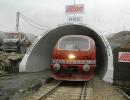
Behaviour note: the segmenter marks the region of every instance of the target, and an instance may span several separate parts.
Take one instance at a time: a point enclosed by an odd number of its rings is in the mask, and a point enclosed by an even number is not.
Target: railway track
[[[45,87],[40,89],[36,94],[34,94],[31,96],[23,100],[93,100],[93,92],[88,88],[87,90],[87,84],[89,83],[85,82],[60,82],[52,81],[54,82],[49,82]]]

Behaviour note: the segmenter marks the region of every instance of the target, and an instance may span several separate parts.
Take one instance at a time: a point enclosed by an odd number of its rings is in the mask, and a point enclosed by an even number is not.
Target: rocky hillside
[[[108,38],[108,40],[110,43],[113,49],[114,48],[120,47],[123,48],[130,48],[130,31],[122,31],[118,33],[117,33],[112,36]]]

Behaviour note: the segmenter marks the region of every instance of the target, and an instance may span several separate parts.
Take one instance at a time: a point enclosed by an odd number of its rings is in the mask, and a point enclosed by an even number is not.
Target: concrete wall
[[[125,87],[126,86],[130,87],[130,62],[118,62],[118,53],[121,52],[130,52],[130,49],[122,48],[115,48],[114,51],[114,76],[113,81],[114,79],[114,84],[120,85]]]
[[[30,49],[25,56],[22,61],[20,65],[20,72],[34,72],[43,70],[47,68],[48,68],[52,61],[52,52],[54,47],[57,42],[62,36],[69,35],[84,35],[89,36],[93,38],[96,44],[96,53],[97,58],[96,62],[97,64],[96,73],[100,78],[104,78],[105,75],[108,70],[108,66],[111,65],[113,68],[112,64],[113,63],[109,61],[110,57],[112,57],[111,49],[109,45],[107,44],[109,44],[105,38],[101,36],[97,33],[91,29],[85,26],[79,25],[65,25],[58,27],[48,32],[44,35],[38,38],[33,44],[30,48]],[[108,76],[110,77],[109,81],[113,82],[112,81],[112,75]]]

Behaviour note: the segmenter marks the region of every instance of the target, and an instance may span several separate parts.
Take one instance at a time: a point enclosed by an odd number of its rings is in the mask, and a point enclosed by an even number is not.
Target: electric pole
[[[20,13],[18,11],[16,14],[16,31],[19,32],[19,21]]]

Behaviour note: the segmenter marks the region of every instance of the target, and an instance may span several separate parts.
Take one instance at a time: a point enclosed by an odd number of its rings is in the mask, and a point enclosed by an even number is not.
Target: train
[[[51,68],[51,77],[55,79],[56,80],[73,81],[87,81],[93,78],[95,74],[96,68],[96,49],[95,42],[91,37],[82,35],[68,35],[60,38],[56,44],[53,50],[52,57],[52,62],[50,66]]]

